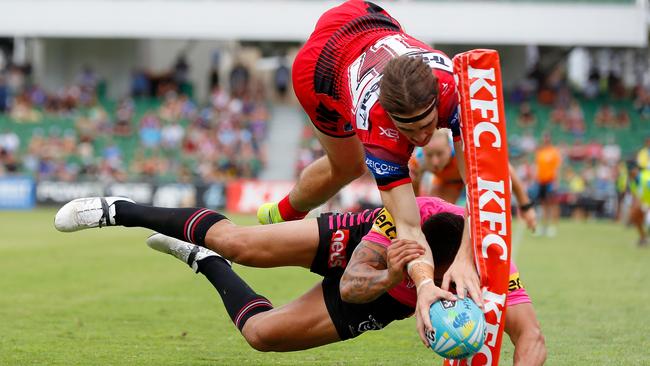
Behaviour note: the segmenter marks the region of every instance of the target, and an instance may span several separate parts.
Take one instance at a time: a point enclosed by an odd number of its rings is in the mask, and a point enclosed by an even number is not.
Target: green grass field
[[[68,234],[57,233],[52,226],[54,210],[39,210],[31,212],[0,212],[0,365],[350,365],[441,365],[441,359],[421,345],[415,332],[413,318],[393,324],[383,331],[366,334],[357,339],[312,350],[287,354],[261,353],[250,349],[231,323],[216,292],[202,276],[194,274],[177,260],[153,251],[144,244],[148,230],[112,228]],[[516,258],[524,283],[533,299],[547,341],[549,365],[650,365],[650,250],[635,247],[635,233],[630,229],[607,222],[565,223],[560,226],[558,238],[534,238],[526,233],[517,249]],[[319,278],[302,269],[253,269],[236,267],[237,271],[260,293],[270,298],[275,305],[285,304],[315,284]],[[511,364],[512,347],[505,337],[501,364]],[[235,217],[238,223],[253,224],[251,217]]]

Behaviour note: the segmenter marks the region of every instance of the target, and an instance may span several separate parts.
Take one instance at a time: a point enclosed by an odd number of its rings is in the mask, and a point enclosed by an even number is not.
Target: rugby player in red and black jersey
[[[305,167],[292,191],[280,202],[264,204],[258,211],[260,222],[265,224],[304,218],[309,210],[321,205],[347,184],[360,176],[369,168],[374,176],[383,202],[395,218],[400,238],[415,240],[425,248],[426,254],[410,263],[408,271],[420,290],[418,309],[418,331],[424,341],[424,328],[431,329],[427,314],[431,303],[441,298],[452,299],[453,294],[433,284],[434,264],[419,225],[419,216],[408,168],[408,161],[414,147],[426,145],[436,128],[449,127],[455,134],[461,152],[457,93],[451,60],[443,53],[407,34],[396,20],[380,7],[370,2],[356,0],[346,2],[325,12],[318,21],[314,31],[296,56],[292,69],[293,85],[297,98],[314,125],[316,134],[327,155]],[[456,259],[447,274],[446,284],[453,280],[462,298],[467,292],[478,305],[482,306],[479,278],[474,263],[472,249],[467,232]]]

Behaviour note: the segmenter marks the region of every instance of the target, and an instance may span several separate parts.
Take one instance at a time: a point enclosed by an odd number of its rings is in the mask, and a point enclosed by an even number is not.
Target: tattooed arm
[[[382,294],[402,281],[404,268],[407,263],[423,254],[424,250],[417,242],[408,240],[395,240],[388,249],[379,244],[363,240],[355,249],[340,282],[340,292],[343,301],[354,303],[367,303],[376,299]]]

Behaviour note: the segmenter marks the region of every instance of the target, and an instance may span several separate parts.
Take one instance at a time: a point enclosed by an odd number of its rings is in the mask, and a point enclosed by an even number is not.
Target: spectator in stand
[[[629,128],[631,122],[630,117],[628,113],[625,109],[620,109],[616,115],[615,122],[615,127],[623,129],[625,129]]]
[[[602,157],[603,149],[603,147],[601,143],[594,139],[592,139],[585,147],[585,155],[587,161],[593,162],[600,161]]]
[[[4,74],[0,69],[0,114],[7,112],[9,108],[9,89],[6,83]]]
[[[142,146],[149,149],[153,149],[157,148],[160,144],[161,140],[161,136],[160,121],[157,116],[153,112],[149,112],[141,119],[140,124],[140,138]]]
[[[42,116],[40,112],[35,109],[32,105],[30,100],[23,94],[17,96],[14,100],[10,113],[10,117],[17,122],[22,122],[35,123],[40,121]]]
[[[239,61],[237,61],[232,69],[230,73],[230,84],[231,94],[234,98],[238,98],[242,97],[248,88],[250,79],[250,74],[248,68]]]
[[[167,150],[178,150],[184,137],[185,131],[181,125],[176,121],[171,122],[165,122],[164,126],[161,131],[161,139],[162,147]]]
[[[581,137],[584,135],[586,127],[584,119],[584,115],[581,106],[577,100],[572,100],[569,108],[566,115],[566,121],[565,130],[569,131],[574,137]]]
[[[568,147],[567,154],[568,158],[572,161],[583,161],[587,159],[587,146],[581,138],[576,138],[573,142],[569,148]]]
[[[20,146],[20,140],[17,134],[9,129],[5,129],[3,133],[0,136],[0,149],[4,151],[9,154],[13,154],[17,152]]]
[[[520,105],[518,119],[517,117],[517,122],[520,127],[529,127],[534,126],[536,122],[536,118],[529,103],[525,102]]]
[[[556,235],[556,226],[559,216],[559,207],[555,197],[555,187],[557,183],[559,169],[561,165],[561,156],[558,148],[553,145],[549,134],[544,134],[542,144],[537,151],[535,160],[537,168],[536,181],[538,188],[538,201],[542,206],[542,216],[541,225],[538,226],[539,230],[536,234],[540,235],[545,234],[552,237]]]
[[[117,136],[130,136],[132,133],[132,120],[134,115],[134,111],[135,107],[133,101],[129,98],[120,101],[117,108],[116,115],[116,121],[113,132]]]
[[[637,88],[639,89],[637,97],[634,103],[635,108],[640,115],[642,119],[646,120],[650,120],[650,92],[649,92],[643,88]]]
[[[140,69],[132,70],[131,79],[131,96],[135,98],[140,98],[152,95],[151,94],[151,87],[149,79],[145,71]]]
[[[280,98],[284,99],[286,97],[290,82],[291,82],[291,73],[290,69],[287,65],[286,55],[279,58],[279,64],[275,71],[274,76],[274,82],[276,91]]]
[[[595,124],[602,127],[610,127],[615,125],[616,113],[614,107],[607,103],[605,103],[598,108],[594,118]]]
[[[620,145],[616,143],[616,140],[614,136],[609,136],[607,139],[607,143],[603,146],[602,155],[602,159],[605,164],[611,167],[616,166],[620,160],[622,154]]]

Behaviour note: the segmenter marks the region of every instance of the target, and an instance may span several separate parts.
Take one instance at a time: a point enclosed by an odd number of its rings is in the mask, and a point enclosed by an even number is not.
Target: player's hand
[[[422,282],[417,289],[417,301],[415,314],[416,316],[416,325],[418,333],[423,343],[426,347],[430,347],[425,334],[426,331],[432,331],[432,326],[429,311],[431,305],[437,301],[442,299],[451,300],[456,300],[456,297],[450,292],[442,289],[436,286],[432,280],[428,282]]]
[[[387,253],[387,263],[388,275],[390,279],[391,288],[398,284],[403,280],[405,267],[410,262],[420,257],[426,253],[423,247],[415,241],[404,239],[395,239],[388,248]]]
[[[464,258],[456,258],[443,277],[442,289],[448,291],[452,282],[454,282],[456,286],[456,294],[460,299],[464,299],[467,292],[471,299],[483,310],[483,303],[479,276],[476,267],[472,261]]]
[[[525,210],[519,210],[519,214],[520,218],[524,220],[526,224],[527,228],[533,232],[535,232],[537,225],[537,221],[536,212],[534,208],[535,207],[530,207]]]

